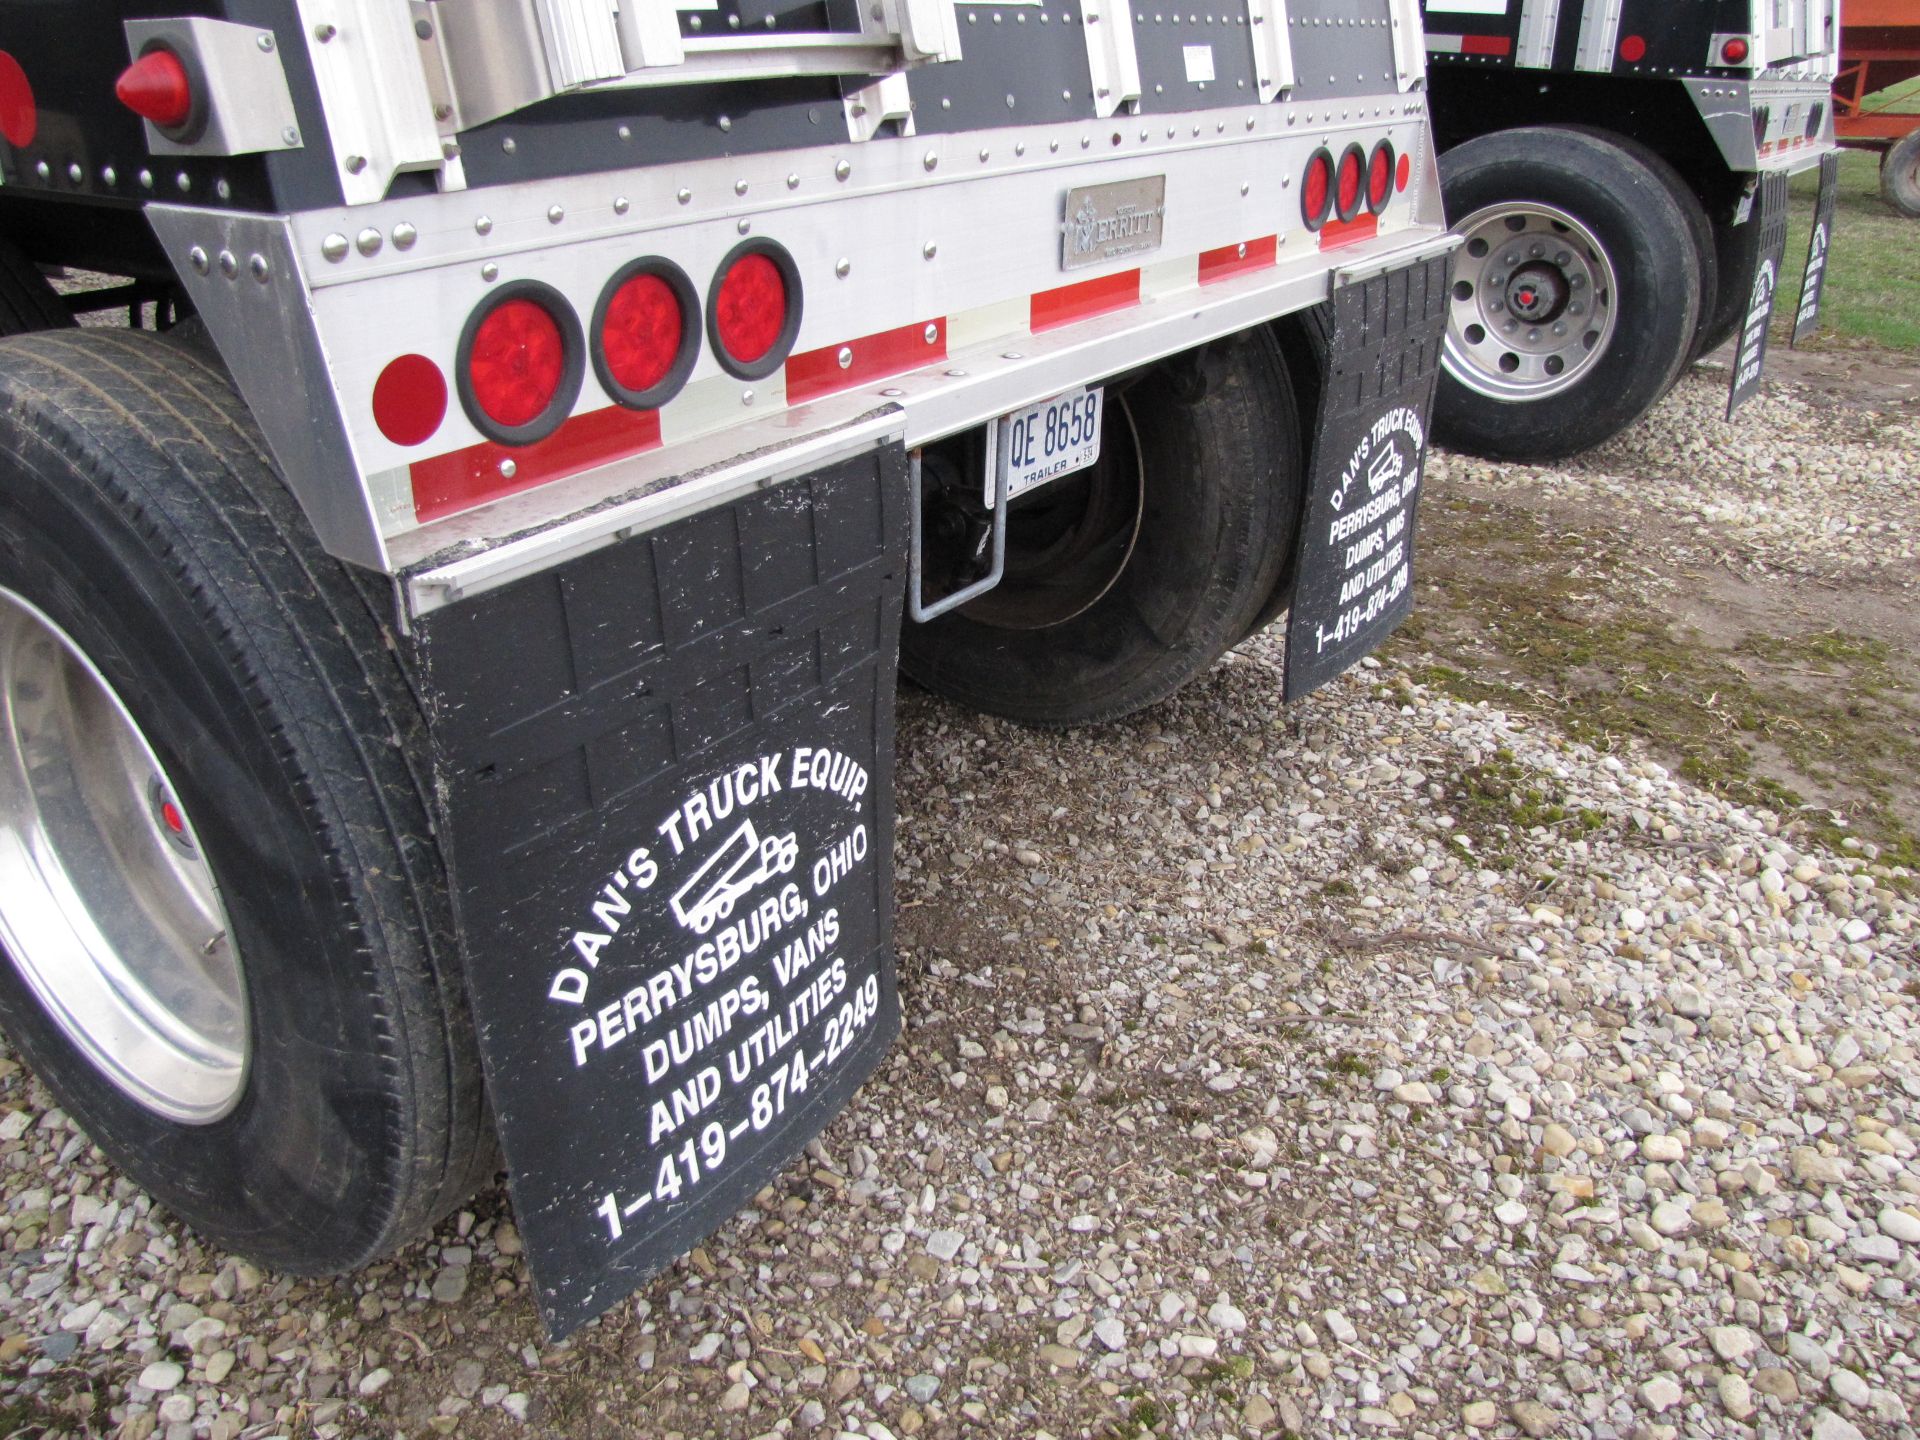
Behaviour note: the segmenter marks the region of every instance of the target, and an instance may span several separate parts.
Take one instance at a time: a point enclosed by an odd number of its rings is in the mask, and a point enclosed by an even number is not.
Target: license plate
[[[984,490],[984,504],[993,508],[1000,469],[1004,466],[1009,500],[1052,480],[1094,464],[1100,453],[1104,387],[1072,391],[1001,418],[989,447],[989,461]],[[1007,439],[1004,452],[997,439],[1001,434]]]

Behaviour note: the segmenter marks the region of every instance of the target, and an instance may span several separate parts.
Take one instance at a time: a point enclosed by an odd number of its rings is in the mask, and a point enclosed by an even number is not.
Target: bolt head
[[[391,240],[396,249],[410,249],[417,240],[417,230],[411,223],[403,221],[394,225],[391,232]]]
[[[189,264],[196,273],[204,276],[208,273],[210,266],[210,260],[208,254],[204,248],[196,245],[192,247],[188,253]],[[342,254],[344,254],[344,237],[340,237],[342,241]]]

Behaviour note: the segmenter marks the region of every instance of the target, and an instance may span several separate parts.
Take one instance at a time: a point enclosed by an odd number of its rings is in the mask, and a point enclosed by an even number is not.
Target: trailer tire
[[[1703,354],[1707,323],[1714,315],[1720,293],[1718,251],[1714,225],[1696,194],[1672,163],[1651,147],[1631,137],[1597,127],[1570,126],[1618,146],[1643,164],[1664,186],[1685,220],[1700,275],[1700,320],[1696,328],[1694,347],[1680,374]]]
[[[1695,358],[1712,354],[1732,340],[1743,329],[1752,295],[1751,285],[1762,229],[1756,204],[1748,219],[1740,225],[1726,222],[1713,225],[1719,276],[1725,277],[1711,312],[1702,325]]]
[[[75,318],[37,266],[10,241],[0,237],[0,337],[76,326]]]
[[[1525,127],[1477,137],[1445,153],[1439,161],[1447,211],[1466,242],[1458,259],[1433,430],[1440,443],[1491,458],[1542,461],[1564,458],[1607,440],[1637,420],[1669,390],[1692,351],[1700,316],[1702,277],[1687,219],[1660,176],[1609,137],[1567,127]]]
[[[1882,197],[1888,205],[1905,218],[1920,219],[1920,129],[1914,129],[1898,140],[1883,153],[1880,165],[1880,186]]]
[[[66,892],[15,842],[0,847],[0,1024],[65,1109],[116,1164],[212,1243],[285,1271],[322,1274],[356,1267],[424,1231],[493,1171],[496,1155],[460,976],[443,867],[429,818],[422,717],[372,598],[380,593],[319,550],[225,374],[192,349],[137,332],[79,330],[19,337],[0,345],[0,745],[0,829],[36,835],[74,876],[88,857],[111,862]]]
[[[1068,476],[1010,514],[1008,580],[981,599],[925,625],[908,624],[902,640],[901,669],[919,685],[962,704],[1028,724],[1059,727],[1117,719],[1162,699],[1205,670],[1244,637],[1272,593],[1292,548],[1302,495],[1299,424],[1284,360],[1271,334],[1262,327],[1164,362],[1109,398],[1101,468],[1077,485],[1126,485],[1111,468],[1137,445],[1137,508],[1121,520],[1132,529],[1113,572],[1086,589],[1087,603],[1055,619],[1047,610],[1062,591],[1049,585],[1048,552],[1035,548],[1030,563],[1022,562],[1020,526],[1038,532],[1061,507],[1084,505]]]

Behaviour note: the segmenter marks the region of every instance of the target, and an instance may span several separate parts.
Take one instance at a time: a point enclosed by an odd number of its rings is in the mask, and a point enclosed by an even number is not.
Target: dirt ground
[[[1754,546],[1739,529],[1703,524],[1688,500],[1690,475],[1655,453],[1662,428],[1659,411],[1651,424],[1562,467],[1571,484],[1538,486],[1461,457],[1445,462],[1421,519],[1421,607],[1391,648],[1453,694],[1498,699],[1561,721],[1573,735],[1604,747],[1638,736],[1687,776],[1720,793],[1782,807],[1836,842],[1848,830],[1910,859],[1920,826],[1920,615],[1913,562],[1873,546],[1783,557],[1778,546]],[[1781,348],[1769,355],[1770,376],[1791,386],[1822,432],[1875,443],[1920,423],[1920,359],[1869,348],[1795,352]],[[1710,360],[1683,383],[1681,397],[1698,409],[1718,406],[1725,370]],[[1619,473],[1663,487],[1679,503],[1647,505],[1590,480]],[[1904,483],[1893,490],[1911,539],[1918,465],[1909,454]],[[1729,440],[1752,420],[1729,424]]]

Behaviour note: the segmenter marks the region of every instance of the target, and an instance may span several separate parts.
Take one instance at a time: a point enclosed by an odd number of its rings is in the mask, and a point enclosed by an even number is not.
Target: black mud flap
[[[1794,347],[1817,332],[1829,251],[1833,236],[1833,224],[1837,203],[1839,168],[1839,153],[1835,151],[1822,157],[1818,195],[1792,341]]]
[[[734,1213],[840,1110],[882,1057],[900,1027],[891,943],[894,683],[907,545],[906,458],[897,444],[621,542],[421,618],[417,630],[457,916],[482,1054],[541,1313],[556,1339],[614,1303]]]
[[[1740,335],[1730,386],[1727,410],[1728,419],[1757,392],[1764,370],[1772,314],[1785,255],[1788,224],[1789,176],[1777,171],[1761,175],[1755,215],[1747,222],[1761,226],[1760,242],[1755,252],[1753,273],[1745,277],[1730,277],[1722,283],[1746,284],[1750,296],[1749,307]]]
[[[1449,254],[1336,288],[1326,305],[1331,321],[1329,352],[1310,455],[1310,489],[1298,537],[1284,689],[1288,701],[1304,696],[1342,673],[1379,645],[1412,608],[1412,557],[1417,499],[1423,473],[1428,423],[1444,339],[1451,258]]]

